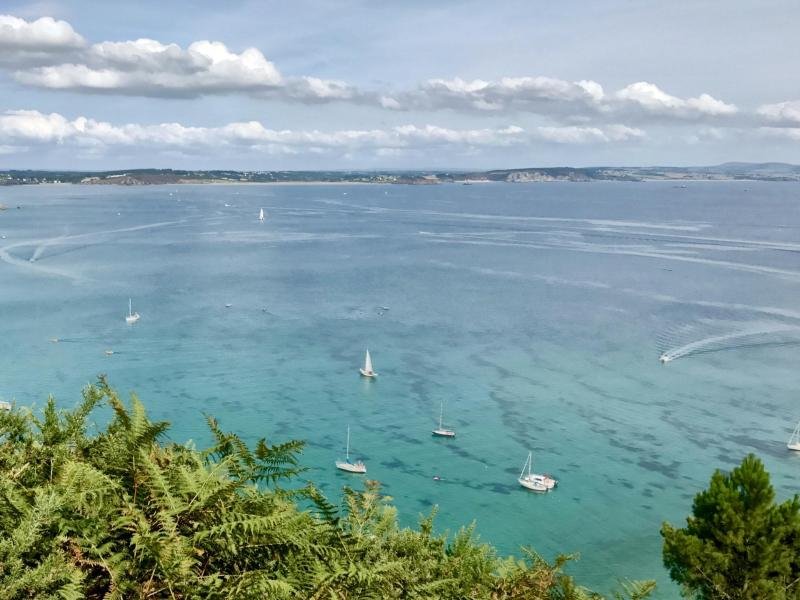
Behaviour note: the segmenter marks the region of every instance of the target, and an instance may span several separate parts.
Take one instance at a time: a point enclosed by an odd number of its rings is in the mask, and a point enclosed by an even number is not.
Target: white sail
[[[259,214],[259,219],[260,221],[264,221],[265,217],[263,208],[261,208]]]
[[[532,452],[529,452],[528,456],[520,474],[518,481],[522,486],[533,491],[544,492],[554,489],[558,484],[557,480],[550,476],[545,474],[532,473]]]
[[[366,473],[366,465],[361,461],[351,462],[349,456],[350,434],[350,428],[348,425],[347,432],[346,453],[346,457],[345,461],[336,460],[335,465],[339,469],[347,472],[361,474]]]
[[[798,422],[787,444],[788,449],[795,451],[800,451],[800,422]]]
[[[132,324],[138,321],[141,316],[137,313],[132,313],[132,301],[129,297],[129,312],[125,319],[126,323]]]
[[[370,350],[367,350],[365,355],[365,359],[364,370],[369,373],[373,372],[373,368],[371,358],[369,351]]]
[[[525,472],[527,468],[528,474],[528,479],[530,476],[530,471],[531,467],[530,466],[532,463],[532,454],[530,451],[529,453],[521,471],[520,475],[520,479],[521,479],[525,476]]]
[[[432,434],[436,436],[454,438],[456,434],[453,430],[447,429],[443,427],[443,414],[444,400],[442,400],[440,404],[440,415],[438,428],[433,430]]]

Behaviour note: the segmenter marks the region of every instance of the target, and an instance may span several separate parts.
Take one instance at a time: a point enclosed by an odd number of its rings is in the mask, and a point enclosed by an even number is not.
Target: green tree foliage
[[[361,491],[346,489],[341,508],[331,503],[312,485],[298,482],[300,442],[274,444],[261,440],[252,449],[233,433],[224,432],[213,418],[207,419],[215,443],[205,451],[164,441],[167,423],[151,421],[135,395],[127,406],[101,377],[97,385],[86,387],[81,404],[72,411],[59,410],[51,397],[40,416],[17,409],[0,414],[0,587],[3,599],[193,599],[304,598],[324,600],[427,598],[452,599],[588,600],[601,597],[576,585],[562,570],[568,558],[559,556],[553,565],[529,550],[523,559],[499,558],[493,548],[477,540],[470,526],[451,537],[434,533],[433,514],[422,519],[417,529],[400,528],[395,510],[373,481]],[[625,584],[615,599],[639,600],[647,596],[653,583]],[[97,432],[88,419],[100,405],[109,406],[113,414],[106,428]]]
[[[800,501],[797,496],[781,504],[775,504],[775,496],[768,474],[760,460],[751,453],[739,466],[729,473],[718,471],[712,476],[709,488],[695,496],[692,513],[685,528],[677,529],[666,523],[662,526],[664,564],[669,570],[671,578],[681,585],[685,596],[706,600],[777,600],[800,599]]]

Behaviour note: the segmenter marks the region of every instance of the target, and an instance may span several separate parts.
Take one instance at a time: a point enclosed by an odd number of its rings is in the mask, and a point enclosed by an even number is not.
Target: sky
[[[728,161],[800,163],[800,3],[795,0],[697,0],[669,3],[661,0],[525,1],[320,0],[266,1],[40,1],[0,0],[0,168],[103,170],[152,167],[161,168],[266,170],[287,169],[480,169],[546,166],[710,165]]]

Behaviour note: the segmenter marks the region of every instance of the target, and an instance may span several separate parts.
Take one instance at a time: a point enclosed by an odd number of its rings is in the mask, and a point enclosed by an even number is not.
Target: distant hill
[[[737,180],[800,181],[800,166],[779,162],[758,163],[729,162],[714,166],[586,167],[537,167],[475,171],[462,170],[444,171],[428,170],[380,171],[254,171],[208,170],[140,169],[98,172],[78,171],[18,170],[0,171],[0,185],[17,185],[49,183],[64,183],[94,185],[137,185],[223,183],[384,183],[420,185],[454,182],[468,183],[489,182],[527,183],[561,181],[583,182],[594,181],[636,181],[657,180],[678,181],[701,180]]]

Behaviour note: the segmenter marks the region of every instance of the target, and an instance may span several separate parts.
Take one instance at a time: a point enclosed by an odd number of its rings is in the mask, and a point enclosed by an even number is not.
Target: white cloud
[[[132,124],[117,125],[84,117],[69,119],[57,113],[46,114],[36,111],[16,110],[0,114],[0,145],[74,145],[82,147],[138,147],[161,151],[208,152],[228,147],[268,152],[337,152],[361,150],[371,150],[387,156],[393,150],[427,149],[445,147],[462,149],[521,146],[538,141],[579,144],[624,142],[644,136],[642,131],[619,125],[604,128],[556,127],[542,128],[529,132],[517,126],[499,128],[453,129],[433,125],[417,126],[412,124],[383,129],[343,130],[328,132],[316,130],[279,130],[267,128],[259,121],[235,122],[219,127],[194,127],[176,123],[150,125]]]
[[[682,118],[712,117],[729,116],[738,113],[737,107],[714,98],[705,93],[695,98],[682,99],[666,93],[654,84],[646,82],[639,82],[628,85],[614,94],[614,99],[624,105],[635,105],[654,115]]]
[[[160,96],[196,96],[200,94],[274,90],[283,85],[283,79],[279,71],[259,50],[251,48],[237,54],[220,42],[198,41],[184,49],[175,44],[166,45],[150,38],[124,42],[102,42],[85,49],[81,63],[69,63],[40,67],[16,72],[15,77],[20,82],[44,88]]]
[[[4,51],[18,50],[29,51],[58,50],[79,48],[85,46],[85,40],[75,32],[69,23],[49,17],[44,17],[30,22],[23,19],[8,15],[0,15],[0,49]]]
[[[381,98],[381,103],[385,108],[402,109],[438,109],[447,108],[459,110],[491,111],[514,110],[537,112],[573,104],[579,107],[590,105],[603,96],[602,86],[594,81],[569,82],[547,77],[517,77],[515,78],[503,78],[495,82],[480,80],[466,81],[459,78],[451,79],[433,79],[420,86],[415,90]]]
[[[412,89],[389,93],[384,90],[362,90],[344,81],[327,80],[311,76],[286,76],[255,47],[236,52],[221,42],[205,40],[193,42],[185,48],[147,38],[128,41],[106,41],[90,45],[65,22],[47,18],[30,21],[10,16],[0,16],[0,49],[7,48],[6,57],[0,57],[0,64],[11,66],[16,81],[39,88],[125,95],[190,98],[204,95],[243,93],[258,97],[305,103],[350,102],[395,110],[452,110],[488,114],[526,113],[538,115],[571,125],[586,125],[582,131],[567,129],[552,135],[564,138],[614,139],[608,124],[672,121],[717,124],[735,115],[739,108],[705,93],[686,98],[677,97],[646,81],[632,83],[615,92],[607,93],[599,82],[591,80],[569,81],[551,77],[504,77],[497,80],[432,79]],[[768,119],[776,111],[795,119],[800,111],[794,102],[762,107]]]
[[[767,121],[774,124],[787,126],[800,125],[800,99],[793,101],[788,101],[772,104],[761,105],[756,112]]]
[[[382,107],[398,110],[424,109],[428,110],[441,109],[466,110],[481,112],[492,111],[510,111],[529,112],[563,119],[590,118],[612,120],[650,118],[684,120],[712,119],[732,116],[738,112],[738,108],[704,93],[692,98],[684,99],[668,94],[652,83],[638,82],[607,95],[599,83],[589,80],[572,82],[548,77],[508,77],[495,81],[451,79],[433,79],[411,91],[380,97]]]
[[[16,80],[27,85],[49,89],[160,97],[196,97],[200,95],[242,93],[305,102],[321,102],[337,100],[357,101],[360,97],[359,91],[344,82],[310,77],[284,77],[275,65],[256,48],[248,48],[238,53],[218,41],[197,41],[184,48],[176,44],[167,44],[146,38],[129,41],[106,41],[90,45],[65,22],[46,18],[31,22],[16,17],[0,15],[0,51],[0,63],[12,68]]]
[[[49,64],[63,57],[71,57],[86,45],[85,39],[75,32],[69,23],[49,17],[44,17],[30,22],[10,15],[0,15],[0,65],[19,67],[41,64]]]
[[[603,128],[570,126],[564,127],[537,127],[536,132],[541,139],[558,143],[578,144],[599,143],[622,142],[644,138],[646,133],[640,129],[633,128],[622,125],[611,125]]]

